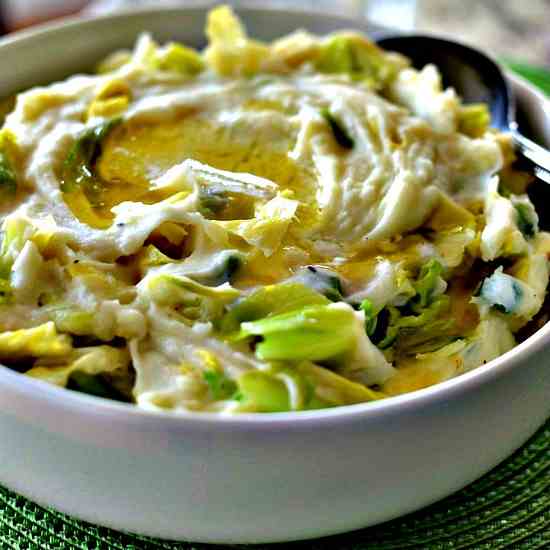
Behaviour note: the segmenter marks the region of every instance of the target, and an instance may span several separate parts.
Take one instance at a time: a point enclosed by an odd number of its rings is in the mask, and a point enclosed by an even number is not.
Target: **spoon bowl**
[[[521,134],[515,119],[515,101],[509,84],[497,62],[483,52],[455,41],[428,35],[381,35],[376,41],[378,45],[387,50],[395,51],[407,56],[415,68],[421,68],[428,64],[435,64],[441,73],[444,85],[455,89],[465,103],[485,103],[489,106],[493,127],[504,132],[509,132],[513,140],[518,157],[524,161],[527,167],[538,178],[550,184],[550,152]]]

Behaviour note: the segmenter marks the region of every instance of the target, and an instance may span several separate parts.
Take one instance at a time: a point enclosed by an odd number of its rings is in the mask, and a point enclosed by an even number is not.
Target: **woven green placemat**
[[[381,525],[343,535],[293,544],[270,545],[269,549],[278,548],[305,550],[389,550],[410,548],[421,550],[470,549],[474,550],[550,548],[550,419],[522,448],[488,474],[459,492],[423,510]],[[59,550],[79,549],[88,550],[211,550],[227,548],[242,548],[259,550],[267,546],[219,546],[188,543],[175,543],[122,533],[76,520],[52,509],[39,506],[21,496],[0,487],[0,549],[32,550],[36,549]],[[550,71],[507,60],[505,64],[511,69],[536,84],[550,96]]]
[[[550,548],[550,420],[521,449],[488,474],[459,492],[418,512],[381,525],[343,535],[299,543],[269,546],[270,550],[276,548],[303,550],[385,550],[406,548],[439,550],[516,548],[521,549]],[[258,550],[267,546],[218,546],[188,543],[173,543],[122,533],[76,520],[54,510],[41,507],[5,489],[0,489],[0,549],[73,549],[208,550],[227,548],[244,548]]]

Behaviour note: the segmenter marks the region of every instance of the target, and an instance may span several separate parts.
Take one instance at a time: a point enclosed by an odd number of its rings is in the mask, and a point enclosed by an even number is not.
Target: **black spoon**
[[[445,85],[453,87],[466,103],[482,102],[488,104],[491,112],[492,126],[511,135],[518,157],[526,163],[536,177],[550,184],[550,152],[521,134],[515,119],[515,104],[511,89],[500,67],[486,55],[471,47],[446,39],[422,35],[382,35],[376,41],[383,49],[399,52],[410,58],[414,67],[421,68],[430,63],[436,64],[441,74]],[[548,201],[548,193],[544,201]]]

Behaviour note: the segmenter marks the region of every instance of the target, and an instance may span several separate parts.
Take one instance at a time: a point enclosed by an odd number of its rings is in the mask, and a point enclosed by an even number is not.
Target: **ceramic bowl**
[[[166,538],[210,542],[239,543],[283,541],[327,535],[376,524],[423,507],[459,489],[487,472],[528,439],[550,414],[550,323],[518,347],[477,370],[430,388],[378,402],[320,411],[216,418],[207,414],[159,414],[49,386],[0,367],[0,483],[39,503],[51,506],[82,519],[122,530]],[[0,96],[84,70],[113,49],[131,46],[139,32],[149,30],[160,40],[177,39],[202,47],[205,12],[202,8],[128,13],[84,21],[74,20],[10,36],[0,43]],[[245,9],[241,13],[252,35],[268,40],[301,26],[320,34],[344,27],[372,31],[367,23],[314,14]],[[522,112],[540,141],[550,145],[550,105],[543,97],[523,81],[512,79]]]

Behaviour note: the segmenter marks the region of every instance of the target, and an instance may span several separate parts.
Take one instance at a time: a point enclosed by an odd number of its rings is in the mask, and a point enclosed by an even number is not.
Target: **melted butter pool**
[[[268,132],[245,132],[246,128],[239,128],[238,124],[225,126],[211,121],[200,115],[190,115],[176,120],[146,124],[125,124],[114,129],[105,140],[101,157],[97,161],[96,170],[102,184],[93,203],[87,206],[83,192],[66,194],[65,199],[74,214],[83,222],[97,228],[106,228],[112,223],[113,215],[110,209],[123,201],[136,201],[150,204],[166,198],[166,194],[150,190],[150,182],[163,174],[170,168],[188,159],[193,159],[218,169],[252,174],[275,182],[281,190],[292,190],[294,198],[300,201],[297,218],[301,225],[312,225],[317,216],[315,175],[308,167],[300,166],[287,155],[294,145],[294,135],[284,136],[270,142]]]

